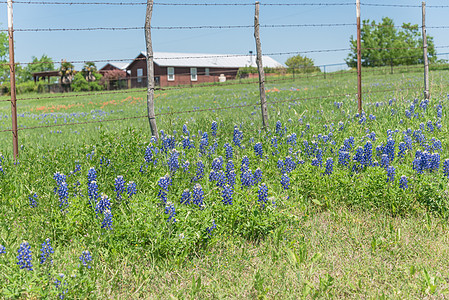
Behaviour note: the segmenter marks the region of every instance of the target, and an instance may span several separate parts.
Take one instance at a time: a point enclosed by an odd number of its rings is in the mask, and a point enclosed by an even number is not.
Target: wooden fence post
[[[360,20],[360,0],[356,0],[357,22],[357,80],[358,94],[357,92],[358,100],[358,111],[360,115],[362,112],[362,93],[361,72],[361,32],[360,25],[361,27]]]
[[[14,49],[13,28],[13,13],[12,0],[7,0],[8,20],[8,24],[9,46],[10,84],[11,92],[10,90],[11,96],[11,111],[12,123],[13,145],[13,152],[14,160],[18,159],[18,140],[17,117],[16,94],[15,71]]]
[[[155,88],[154,77],[154,72],[153,53],[151,35],[151,20],[153,8],[153,0],[147,0],[146,14],[145,29],[146,47],[147,53],[146,52],[147,72],[147,110],[151,133],[153,137],[159,138],[155,116],[154,105],[154,92]]]
[[[430,99],[429,82],[429,71],[428,54],[427,50],[428,50],[426,30],[425,21],[425,6],[426,4],[424,0],[422,3],[422,26],[423,46],[424,70],[424,95],[425,99]]]
[[[263,126],[264,130],[268,128],[268,115],[266,99],[265,88],[265,77],[262,60],[262,55],[260,38],[259,29],[259,3],[257,0],[255,3],[254,33],[256,43],[257,57],[257,61],[256,59],[258,69],[259,77],[259,83],[260,99],[262,118]]]

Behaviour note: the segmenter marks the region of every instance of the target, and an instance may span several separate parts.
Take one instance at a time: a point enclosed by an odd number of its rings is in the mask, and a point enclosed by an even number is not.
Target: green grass
[[[0,133],[0,150],[3,154],[0,177],[0,240],[7,253],[0,254],[0,294],[6,298],[54,298],[67,289],[66,298],[180,298],[426,298],[445,298],[449,281],[445,263],[448,259],[447,220],[449,205],[448,180],[443,173],[443,161],[448,158],[447,71],[432,71],[432,98],[426,110],[418,108],[422,93],[422,74],[410,72],[390,74],[378,68],[379,73],[364,76],[364,108],[367,119],[362,125],[356,117],[356,77],[351,73],[303,76],[289,81],[267,82],[270,131],[261,131],[258,84],[245,84],[160,90],[156,92],[156,110],[158,125],[167,135],[175,136],[181,164],[189,160],[189,171],[171,172],[172,181],[167,197],[176,209],[176,223],[170,222],[160,199],[158,179],[170,173],[166,163],[171,152],[157,154],[158,163],[144,163],[145,150],[150,144],[162,149],[161,142],[151,142],[148,121],[144,118],[110,122],[32,129],[28,127],[142,116],[146,114],[145,91],[134,90],[111,94],[70,93],[54,99],[18,100],[20,158],[15,165],[12,156],[11,133]],[[366,145],[367,133],[375,132],[373,159],[379,160],[374,149],[387,141],[387,130],[397,130],[395,138],[395,181],[386,183],[386,171],[379,167],[361,168],[358,173],[338,164],[338,150],[351,135],[356,139],[351,151],[351,162],[357,147]],[[224,143],[232,144],[234,164],[237,176],[232,205],[222,204],[222,189],[208,179],[213,159],[219,156],[226,157]],[[102,220],[89,205],[87,172],[92,167],[96,169],[99,192],[110,196],[114,230],[101,229]],[[248,188],[240,188],[240,165],[244,156],[248,157],[252,171],[259,167],[263,173],[262,182],[268,186],[268,201],[263,208],[258,200],[258,185]],[[416,150],[424,150],[433,143],[432,138],[441,142],[439,171],[418,173],[412,168]],[[397,157],[398,145],[403,139],[402,131],[419,129],[423,122],[426,143],[414,143],[402,159]],[[66,174],[69,191],[69,206],[61,212],[53,176],[57,171]],[[120,175],[137,184],[137,195],[117,201],[113,181]],[[277,167],[278,160],[290,156],[300,163],[289,175],[290,187],[285,191],[280,182],[281,174]],[[197,181],[204,191],[204,207],[179,203],[185,188],[192,190]],[[33,271],[20,270],[17,264],[17,249],[24,240],[31,244]],[[314,167],[303,145],[303,140],[315,141],[324,154],[322,167]],[[52,265],[39,264],[40,247],[46,238],[50,238],[54,251]],[[0,102],[0,131],[11,128],[8,102]],[[426,129],[427,121],[437,122],[436,106],[442,104],[441,128],[431,132]],[[184,123],[189,131],[195,149],[182,149]],[[79,258],[84,249],[92,254],[91,269],[81,265]],[[419,118],[407,118],[405,112],[416,97]],[[243,132],[242,149],[233,144],[234,125]],[[201,160],[205,166],[205,178],[195,181],[196,163]],[[324,163],[329,156],[335,161],[332,175],[324,175]],[[207,130],[210,141],[204,152],[200,151],[200,135]],[[253,150],[255,142],[262,142],[265,157],[261,160]],[[277,119],[287,130],[282,136],[274,132]],[[403,174],[408,177],[408,189],[399,188],[399,179]],[[28,196],[38,194],[38,207],[30,207]],[[287,145],[287,137],[293,133],[297,135],[297,145]],[[211,135],[211,121],[217,121],[217,138]],[[64,274],[60,289],[55,287],[59,272]],[[255,106],[218,110],[213,109],[249,104]],[[49,95],[19,95],[20,98],[44,97]],[[330,133],[332,144],[319,138]],[[273,135],[278,137],[279,147],[272,146]],[[178,111],[212,109],[184,114]],[[210,234],[207,230],[214,222],[217,226]],[[218,147],[210,153],[215,141]]]

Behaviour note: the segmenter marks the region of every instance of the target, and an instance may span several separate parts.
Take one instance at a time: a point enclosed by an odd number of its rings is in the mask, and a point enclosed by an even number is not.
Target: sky
[[[14,32],[16,62],[30,62],[33,55],[38,57],[45,54],[57,62],[64,58],[68,61],[109,60],[125,59],[130,61],[145,49],[144,30],[88,31]],[[51,5],[14,3],[14,29],[43,28],[128,27],[144,27],[146,9],[145,5],[124,6],[98,5]],[[210,54],[246,54],[250,51],[255,51],[255,42],[252,28],[229,29],[152,30],[153,50],[159,52],[201,53]],[[174,6],[158,5],[158,3],[254,3],[254,1],[240,0],[155,0],[152,22],[152,26],[246,25],[254,25],[254,6]],[[315,50],[349,48],[350,37],[356,35],[356,26],[320,27],[260,28],[260,34],[263,53],[297,52]],[[356,13],[355,0],[261,0],[260,3],[355,3],[347,6],[260,6],[260,25],[291,24],[309,24],[356,23]],[[364,4],[390,4],[421,5],[421,1],[413,0],[361,0],[361,18],[379,21],[385,16],[393,19],[396,25],[404,23],[421,24],[421,7],[382,7],[363,5]],[[426,26],[448,26],[444,29],[428,28],[427,34],[434,37],[435,46],[449,46],[449,8],[428,8],[426,15]],[[315,65],[326,65],[343,63],[349,51],[307,53],[306,55],[314,60]],[[7,29],[7,7],[3,0],[0,3],[0,29]],[[128,0],[45,0],[64,2],[133,2]],[[427,5],[449,5],[448,0],[428,0]],[[283,64],[290,55],[270,55],[279,62]],[[328,71],[344,68],[344,66],[327,66]],[[439,53],[449,52],[448,48],[436,48]],[[101,68],[106,62],[96,62],[97,67]],[[448,53],[438,57],[448,59]],[[75,64],[77,69],[81,69],[82,64]]]

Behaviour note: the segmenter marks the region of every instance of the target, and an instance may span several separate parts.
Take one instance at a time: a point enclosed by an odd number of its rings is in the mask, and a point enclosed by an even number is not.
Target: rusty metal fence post
[[[17,118],[16,95],[15,70],[14,52],[13,23],[13,13],[12,0],[7,0],[8,20],[8,24],[9,46],[9,58],[10,74],[10,78],[11,110],[12,125],[13,143],[13,150],[14,160],[18,159],[18,139]]]

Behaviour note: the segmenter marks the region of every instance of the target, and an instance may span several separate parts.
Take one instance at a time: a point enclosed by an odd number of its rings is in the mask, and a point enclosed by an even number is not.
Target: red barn
[[[210,82],[220,82],[236,78],[239,68],[251,66],[256,68],[255,55],[210,54],[174,53],[158,52],[154,52],[154,71],[155,83],[162,87],[169,86],[187,85]],[[131,80],[130,85],[131,88],[142,87],[146,87],[147,79],[146,52],[141,52],[126,68]],[[276,68],[284,66],[268,56],[263,56],[262,60],[264,67]]]

